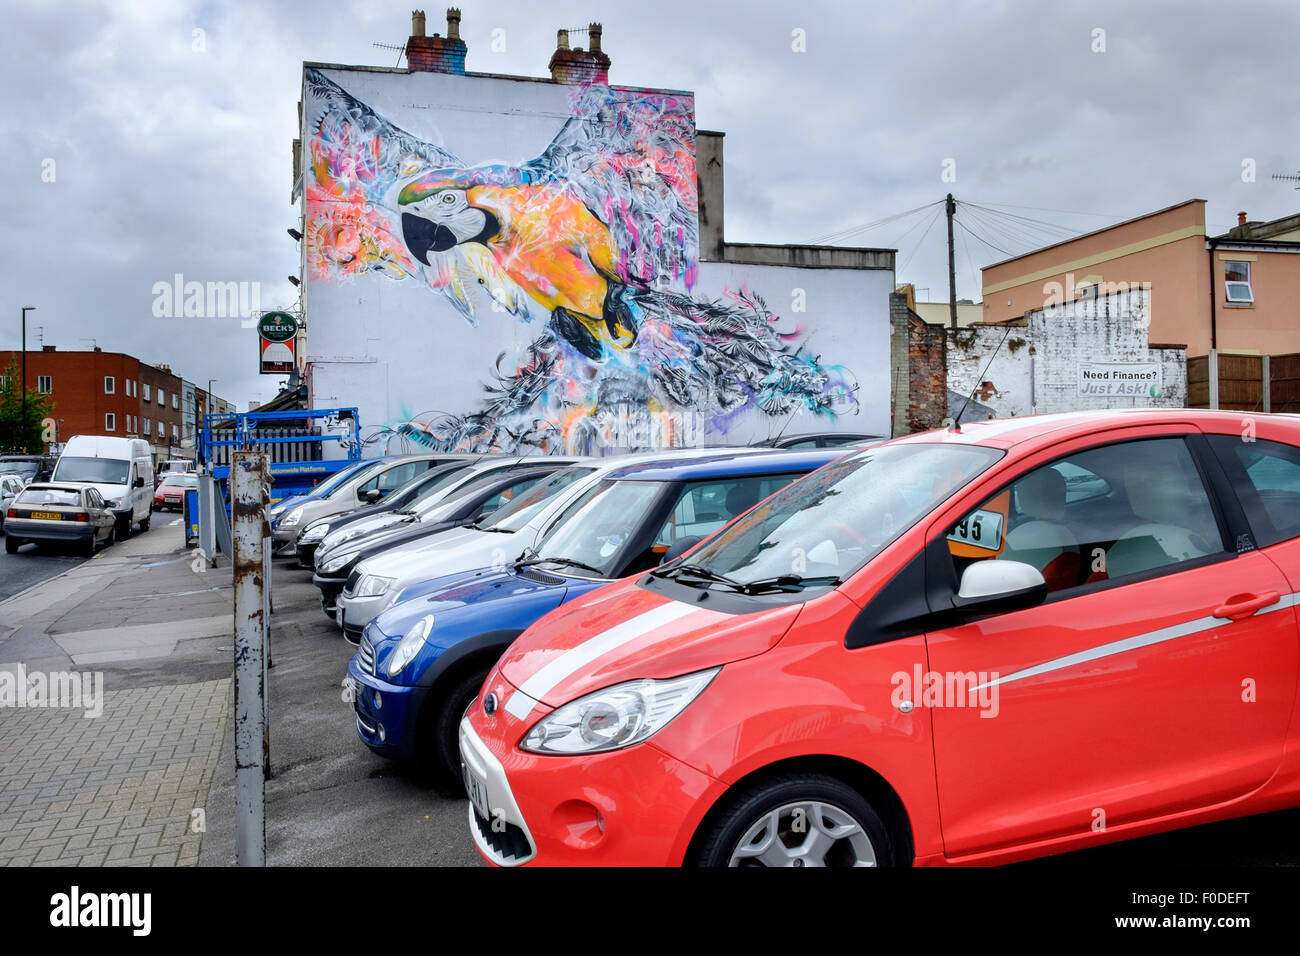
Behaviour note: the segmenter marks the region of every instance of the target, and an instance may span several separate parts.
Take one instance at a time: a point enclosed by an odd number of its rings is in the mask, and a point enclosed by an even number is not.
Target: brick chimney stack
[[[1238,211],[1238,226],[1244,226],[1247,222],[1247,213],[1244,211]]]
[[[584,51],[581,47],[570,48],[568,30],[557,31],[557,47],[549,62],[549,68],[554,82],[570,85],[577,85],[587,82],[607,84],[611,60],[601,49],[602,27],[600,23],[590,23],[588,29],[590,49]]]
[[[431,37],[426,36],[425,12],[417,10],[412,12],[412,32],[407,43],[407,59],[408,69],[413,72],[432,72],[464,74],[467,47],[459,34],[461,11],[450,7],[447,11],[447,36],[443,37],[436,33]]]

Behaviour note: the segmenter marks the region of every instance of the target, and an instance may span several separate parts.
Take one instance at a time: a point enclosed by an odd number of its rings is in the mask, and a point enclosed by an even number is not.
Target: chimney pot
[[[1244,211],[1238,211],[1238,225],[1241,226],[1246,224],[1247,220],[1247,213]]]
[[[416,10],[412,12],[412,28],[411,35],[415,37],[424,37],[426,34],[426,20],[424,11],[420,10]]]
[[[447,38],[451,40],[456,40],[460,38],[459,33],[459,26],[461,18],[461,11],[457,8],[447,8],[446,16],[447,22]]]
[[[602,30],[602,25],[598,23],[590,23],[588,30],[590,42],[589,47],[590,52],[594,53],[598,53],[602,52],[601,48]]]
[[[557,50],[567,50],[570,48],[569,41],[569,35],[567,29],[561,29],[557,31]]]

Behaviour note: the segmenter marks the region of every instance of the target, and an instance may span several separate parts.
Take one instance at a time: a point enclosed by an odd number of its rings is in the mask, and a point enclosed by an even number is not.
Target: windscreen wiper
[[[719,573],[701,565],[687,564],[679,564],[665,568],[657,569],[651,572],[652,575],[668,578],[675,578],[679,575],[686,574],[739,589],[743,589],[745,585],[735,579]]]
[[[798,574],[783,574],[744,583],[741,587],[746,594],[755,594],[770,590],[796,591],[813,586],[834,586],[843,582],[838,576],[831,575],[811,576],[806,577]]]
[[[535,557],[515,562],[514,568],[533,566],[544,563],[553,563],[576,567],[582,569],[588,570],[598,575],[604,576],[604,572],[600,569],[575,559],[564,557]]]

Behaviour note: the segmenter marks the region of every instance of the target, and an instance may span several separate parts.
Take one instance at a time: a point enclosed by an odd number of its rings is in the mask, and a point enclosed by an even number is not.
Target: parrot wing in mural
[[[430,170],[462,167],[460,159],[440,146],[421,139],[390,123],[316,69],[306,70],[309,139],[308,144],[311,184],[307,186],[306,219],[308,265],[319,276],[380,272],[392,278],[420,277],[447,298],[472,323],[474,288],[487,285],[489,294],[512,314],[527,316],[526,296],[494,262],[485,260],[482,247],[452,245],[438,255],[413,258],[396,214],[401,189]]]

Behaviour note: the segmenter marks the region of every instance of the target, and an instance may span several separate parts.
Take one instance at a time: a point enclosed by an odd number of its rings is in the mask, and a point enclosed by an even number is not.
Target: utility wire
[[[942,204],[945,200],[939,200],[920,206],[870,222],[829,233],[807,240],[806,244],[816,245],[840,242],[853,235],[871,230],[903,219],[936,205]]]

